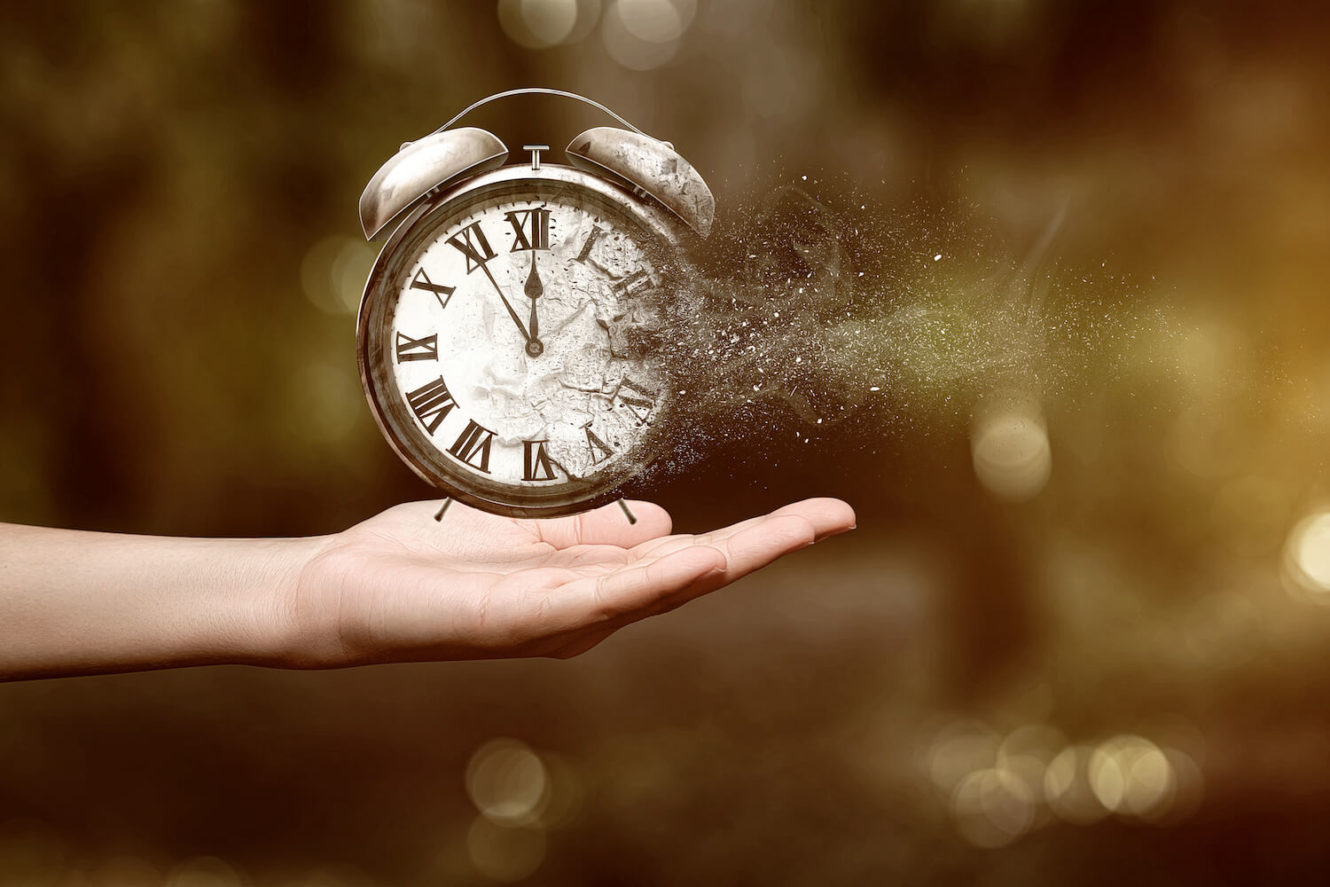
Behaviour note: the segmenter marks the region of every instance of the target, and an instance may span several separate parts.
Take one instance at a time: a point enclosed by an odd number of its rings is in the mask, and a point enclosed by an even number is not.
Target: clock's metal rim
[[[442,211],[462,200],[481,199],[506,184],[529,182],[533,184],[559,183],[585,188],[662,240],[662,246],[677,247],[684,237],[680,225],[661,210],[635,202],[616,187],[580,170],[554,165],[542,165],[538,171],[526,166],[511,166],[480,175],[416,207],[399,223],[377,257],[366,284],[357,320],[357,354],[362,386],[378,428],[395,452],[421,479],[463,502],[492,512],[514,517],[543,517],[574,513],[619,499],[619,489],[665,450],[649,433],[645,441],[650,458],[636,464],[629,462],[610,475],[610,482],[602,492],[570,499],[568,492],[542,497],[538,487],[526,494],[532,501],[519,502],[498,492],[488,497],[466,474],[445,465],[443,473],[457,476],[440,478],[401,440],[373,379],[369,323],[390,264],[405,241],[414,236],[413,229],[425,216]],[[665,399],[659,415],[667,418],[671,400]],[[674,249],[671,262],[687,265]]]

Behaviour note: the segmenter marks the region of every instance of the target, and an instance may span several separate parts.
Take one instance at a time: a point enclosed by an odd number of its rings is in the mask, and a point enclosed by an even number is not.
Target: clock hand
[[[509,315],[527,343],[528,353],[532,348],[533,338],[527,331],[519,317],[506,298],[494,278],[487,265],[481,262],[480,266],[503,304]]]
[[[539,326],[537,310],[537,301],[543,294],[543,284],[538,274],[536,262],[536,252],[534,248],[531,252],[531,268],[525,284],[525,294],[531,301],[531,309],[528,327],[531,343],[539,344]],[[529,343],[528,349],[530,353],[531,347]]]
[[[580,316],[592,304],[589,302],[584,303],[574,311],[567,315],[565,319],[555,327],[553,331],[546,331],[553,335],[558,334]]]

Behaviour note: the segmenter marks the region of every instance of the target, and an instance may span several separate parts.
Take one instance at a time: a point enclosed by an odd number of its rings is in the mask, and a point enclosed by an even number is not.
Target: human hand
[[[323,540],[286,590],[282,602],[290,632],[279,664],[297,667],[333,667],[377,662],[534,656],[571,657],[589,649],[625,625],[674,608],[724,586],[790,552],[852,528],[856,517],[848,505],[837,499],[811,499],[702,535],[670,535],[671,519],[661,507],[643,501],[629,503],[638,520],[631,525],[616,504],[580,515],[546,520],[503,519],[454,502],[441,523],[432,519],[438,502],[418,502],[398,506]]]

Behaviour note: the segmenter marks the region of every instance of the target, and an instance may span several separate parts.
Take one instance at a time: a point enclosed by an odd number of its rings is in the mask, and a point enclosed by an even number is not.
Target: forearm
[[[0,524],[0,680],[233,662],[279,664],[289,634],[288,593],[316,541],[303,539],[225,540],[124,536]]]

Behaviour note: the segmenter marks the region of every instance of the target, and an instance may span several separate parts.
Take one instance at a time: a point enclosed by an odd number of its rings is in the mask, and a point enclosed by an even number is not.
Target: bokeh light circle
[[[622,66],[634,70],[649,70],[662,66],[674,58],[687,25],[678,7],[668,0],[617,0],[606,10],[602,27],[602,39],[609,55]]]
[[[1090,747],[1077,745],[1064,748],[1050,763],[1045,773],[1044,796],[1051,810],[1062,820],[1076,824],[1090,824],[1103,818],[1109,813],[1091,788],[1087,772],[1088,763],[1094,749]]]
[[[364,286],[377,255],[375,247],[358,238],[335,235],[316,242],[306,253],[301,262],[301,282],[304,293],[309,302],[326,313],[344,315],[356,313]]]
[[[667,43],[678,40],[690,23],[695,10],[695,3],[684,0],[617,0],[616,9],[624,27],[631,35],[641,40],[654,43]]]
[[[568,39],[573,33],[578,21],[579,11],[578,0],[499,0],[498,13],[500,25],[509,38],[523,47],[536,49],[554,46]]]
[[[1308,516],[1298,523],[1289,534],[1285,547],[1285,574],[1297,590],[1322,603],[1330,603],[1330,511],[1319,511]]]
[[[549,782],[545,766],[539,756],[525,744],[514,739],[500,738],[484,743],[472,756],[466,768],[465,783],[469,796],[481,814],[494,822],[509,825],[530,824],[536,820],[547,798]]]
[[[993,848],[1009,844],[1030,829],[1034,822],[1035,798],[1031,789],[1019,775],[1009,770],[992,768],[973,772],[962,780],[955,790],[952,801],[953,812],[959,829],[964,837],[976,846]]]
[[[1171,763],[1161,748],[1143,737],[1132,735],[1119,735],[1111,738],[1100,745],[1091,753],[1088,764],[1089,783],[1095,796],[1105,808],[1117,813],[1146,818],[1162,815],[1171,801],[1176,782]]]
[[[985,488],[1001,498],[1016,501],[1032,498],[1045,487],[1051,472],[1051,452],[1047,433],[1042,422],[1035,418],[1015,412],[1006,412],[984,417],[977,421],[972,436],[972,455],[976,475]]]

